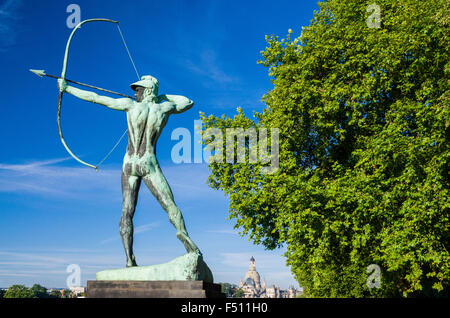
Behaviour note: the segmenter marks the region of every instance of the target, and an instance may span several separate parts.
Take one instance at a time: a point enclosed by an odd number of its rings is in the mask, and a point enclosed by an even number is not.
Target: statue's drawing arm
[[[126,111],[131,108],[134,103],[133,99],[127,98],[119,98],[117,99],[99,95],[93,92],[76,88],[72,86],[67,85],[66,81],[59,79],[58,82],[58,86],[60,90],[86,101],[105,106],[111,109],[122,111]]]
[[[193,101],[183,96],[177,95],[161,95],[157,97],[162,101],[166,101],[169,103],[165,103],[164,107],[167,112],[172,113],[177,113],[175,114],[181,113],[188,110],[193,107],[194,103]]]

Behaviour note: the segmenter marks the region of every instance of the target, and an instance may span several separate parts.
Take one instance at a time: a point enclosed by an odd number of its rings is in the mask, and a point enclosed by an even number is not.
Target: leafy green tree
[[[269,35],[261,64],[267,67],[274,87],[263,98],[266,108],[252,118],[247,118],[240,108],[233,118],[201,115],[203,129],[236,127],[279,128],[279,169],[273,174],[260,173],[261,163],[240,163],[212,162],[208,165],[211,172],[208,182],[211,187],[221,190],[230,197],[230,219],[236,220],[236,226],[255,243],[273,249],[285,244],[287,262],[306,295],[314,297],[339,297],[448,296],[450,275],[449,230],[450,195],[449,190],[450,130],[449,55],[449,1],[377,0],[381,15],[380,28],[369,27],[367,7],[374,1],[344,0],[332,0],[319,4],[320,8],[309,26],[304,28],[298,38],[293,39],[291,29],[285,40]],[[381,269],[381,288],[368,288],[367,266],[377,264]]]
[[[232,289],[231,284],[227,283],[220,283],[221,287],[221,292],[225,294],[227,298],[228,297],[231,297],[232,293]]]
[[[34,284],[31,288],[31,290],[36,298],[49,298],[49,294],[47,292],[47,288],[44,287],[38,284]]]
[[[228,297],[233,297],[234,290],[238,288],[238,286],[234,284],[226,283],[219,283],[221,286],[221,292],[225,294],[227,298]]]
[[[233,297],[236,298],[243,298],[244,296],[244,291],[242,289],[238,288],[234,291],[234,293]]]
[[[69,289],[65,289],[62,294],[62,297],[60,298],[76,298],[75,294]]]
[[[32,290],[23,285],[13,285],[8,288],[4,295],[4,298],[36,298]]]
[[[49,297],[52,298],[61,298],[61,292],[58,290],[53,290],[49,293]]]
[[[5,290],[1,289],[0,290],[0,298],[3,298],[5,293]]]

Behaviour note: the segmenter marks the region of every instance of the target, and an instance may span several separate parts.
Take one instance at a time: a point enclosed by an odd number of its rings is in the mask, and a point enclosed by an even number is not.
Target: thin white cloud
[[[66,271],[64,270],[17,270],[13,271],[5,270],[0,270],[0,275],[2,274],[6,276],[6,275],[19,276],[25,275],[28,276],[30,275],[37,276],[37,274],[66,274]]]
[[[28,171],[36,171],[32,169],[35,168],[62,162],[69,160],[72,157],[68,157],[64,158],[59,158],[47,160],[39,161],[35,161],[30,163],[22,164],[4,164],[0,163],[0,169],[2,170],[21,171],[25,173]]]
[[[155,228],[160,227],[160,222],[153,222],[151,223],[135,227],[134,230],[134,235],[141,234]],[[110,242],[117,241],[120,237],[121,236],[117,235],[116,236],[105,239],[100,242],[100,245],[102,245],[106,244]]]
[[[108,193],[110,196],[112,191],[120,189],[120,171],[114,170],[100,170],[99,172],[81,167],[77,168],[60,166],[57,164],[67,160],[67,158],[62,158],[20,164],[8,164],[0,163],[0,192],[46,195],[62,197],[80,197],[80,195],[91,197],[101,193]],[[114,183],[119,183],[119,187],[115,186]]]
[[[230,83],[234,81],[238,81],[238,78],[229,74],[220,67],[221,64],[215,52],[211,50],[206,49],[206,50],[201,51],[199,56],[195,56],[195,62],[191,59],[187,59],[183,61],[183,65],[191,71],[212,81],[217,84],[223,84]]]
[[[14,29],[17,23],[18,17],[19,19],[18,12],[23,2],[19,0],[7,0],[0,5],[0,51],[4,51],[10,46],[15,44],[16,40],[17,33]]]
[[[160,226],[160,222],[153,222],[151,223],[135,227],[134,232],[136,234],[144,233],[145,232],[149,231],[149,230]]]
[[[33,273],[26,274],[22,273],[17,273],[9,271],[5,272],[0,272],[0,276],[6,276],[7,278],[12,277],[34,277],[37,275]],[[1,286],[3,287],[7,287],[6,284],[5,286]]]
[[[13,265],[18,266],[16,265],[25,266],[34,266],[32,267],[39,266],[46,266],[49,264],[45,262],[28,262],[20,261],[4,261],[6,262],[1,261],[0,264],[1,265]]]
[[[4,251],[0,251],[0,256],[1,254],[2,258],[9,257],[17,260],[24,260],[37,261],[35,260],[44,261],[48,265],[52,263],[62,263],[66,262],[66,260],[61,258],[57,258],[52,256],[48,256],[39,254],[27,253],[21,253]]]
[[[4,16],[5,17],[10,17],[14,11],[19,5],[20,7],[21,1],[19,0],[7,0],[2,4],[0,6],[0,15]]]
[[[111,242],[116,241],[119,239],[119,236],[113,236],[115,237],[110,237],[105,239],[100,242],[100,245],[103,245]]]

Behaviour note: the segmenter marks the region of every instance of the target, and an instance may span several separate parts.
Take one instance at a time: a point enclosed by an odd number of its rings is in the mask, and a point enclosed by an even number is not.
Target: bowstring
[[[118,22],[117,23],[118,30],[125,48],[132,64],[138,78],[139,81],[140,77],[140,76],[137,70],[136,66],[129,50],[122,32]],[[111,154],[118,146],[122,140],[125,135],[127,134],[128,130],[128,128],[127,128],[114,146],[109,152],[95,167],[96,171],[98,168]]]
[[[125,135],[127,134],[128,130],[127,128],[122,135],[114,146],[109,152],[95,167],[96,170],[98,170],[98,168],[110,155],[120,143]]]
[[[129,57],[131,61],[135,71],[138,78],[139,81],[140,79],[140,77],[136,67],[133,59],[131,55],[125,40],[123,34],[119,25],[119,23],[117,23],[118,30],[122,39],[122,41],[125,47]]]

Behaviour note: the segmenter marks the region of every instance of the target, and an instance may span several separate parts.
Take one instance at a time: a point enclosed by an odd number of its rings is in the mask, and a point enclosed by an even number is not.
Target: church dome
[[[246,275],[244,281],[247,283],[248,280],[251,280],[255,286],[256,287],[259,289],[260,285],[260,276],[258,272],[257,271],[253,271],[249,270]]]
[[[248,286],[255,287],[255,283],[253,279],[250,277],[245,280],[245,284]]]
[[[246,274],[245,279],[244,277],[244,281],[247,285],[247,281],[251,280],[253,281],[253,285],[256,289],[260,290],[261,289],[260,280],[260,276],[258,272],[256,271],[255,260],[253,257],[250,260],[250,266],[249,270]]]

